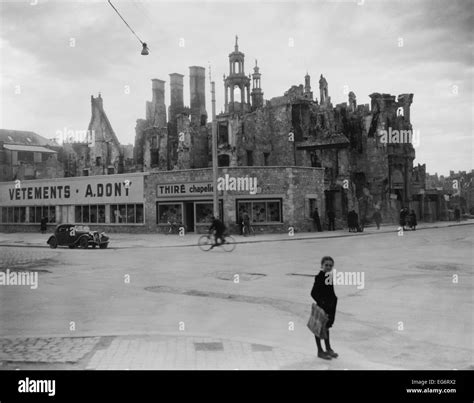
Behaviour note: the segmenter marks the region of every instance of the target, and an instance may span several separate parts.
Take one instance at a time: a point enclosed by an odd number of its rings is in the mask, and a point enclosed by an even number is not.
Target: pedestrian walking
[[[242,215],[243,231],[243,232],[245,236],[248,235],[250,235],[251,228],[250,223],[250,217],[246,210]]]
[[[238,222],[240,233],[240,235],[243,235],[244,222],[243,221],[243,214],[241,213],[240,212],[238,218]]]
[[[363,226],[359,225],[359,217],[357,213],[357,212],[354,211],[354,226],[355,232],[363,232]]]
[[[408,212],[406,208],[402,208],[400,211],[399,224],[402,229],[405,230],[405,227],[407,222],[407,218]]]
[[[334,259],[329,256],[324,256],[321,261],[321,268],[319,272],[315,277],[314,284],[311,292],[311,296],[316,302],[313,306],[310,322],[314,319],[313,324],[317,325],[310,329],[314,332],[318,353],[318,357],[327,360],[338,357],[338,354],[331,348],[329,330],[334,324],[337,302],[337,296],[335,295],[332,277],[332,271],[334,264]],[[326,352],[322,349],[321,339],[324,340]]]
[[[319,212],[317,208],[315,208],[313,214],[312,213],[313,223],[313,231],[323,232],[322,231],[322,229],[320,219]]]
[[[380,226],[382,219],[380,211],[377,209],[376,209],[373,215],[373,219],[376,224],[378,230],[379,228],[380,230]]]
[[[48,220],[47,217],[43,216],[40,221],[40,230],[43,235],[47,230],[47,224]]]
[[[329,231],[334,231],[335,229],[335,218],[336,216],[333,210],[331,209],[329,209],[327,215],[328,215],[328,219],[329,223],[328,222]]]
[[[410,227],[412,230],[416,230],[417,222],[417,218],[416,214],[414,210],[411,210],[410,214],[409,215],[409,221]]]
[[[460,222],[461,212],[459,208],[457,207],[456,207],[454,212],[455,220],[455,221]]]
[[[347,219],[348,224],[349,232],[353,232],[356,226],[355,223],[355,216],[356,214],[354,210],[352,210],[348,212]]]

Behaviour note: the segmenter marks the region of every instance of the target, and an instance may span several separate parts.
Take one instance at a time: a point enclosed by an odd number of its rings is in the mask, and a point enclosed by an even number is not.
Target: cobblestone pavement
[[[163,335],[159,336],[83,337],[22,338],[8,339],[0,339],[0,361],[4,366],[14,362],[16,368],[21,369],[22,365],[26,366],[30,363],[35,363],[37,369],[49,369],[60,363],[76,364],[68,369],[110,370],[267,370],[290,369],[327,369],[328,366],[317,360],[316,356],[265,345],[226,339],[204,337]]]
[[[86,354],[90,353],[100,340],[100,337],[74,337],[68,338],[62,337],[40,338],[24,338],[0,339],[0,361],[22,363],[75,363],[82,359]]]

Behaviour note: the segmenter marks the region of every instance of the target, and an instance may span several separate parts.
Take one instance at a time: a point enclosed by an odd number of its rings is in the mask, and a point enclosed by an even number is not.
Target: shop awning
[[[22,145],[4,144],[3,147],[8,150],[15,151],[26,151],[31,152],[50,153],[57,153],[56,151],[40,146],[26,145]]]

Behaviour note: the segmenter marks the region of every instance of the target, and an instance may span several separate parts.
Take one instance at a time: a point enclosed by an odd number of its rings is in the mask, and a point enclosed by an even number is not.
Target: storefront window
[[[265,202],[253,202],[252,205],[252,213],[251,218],[252,222],[257,222],[255,223],[261,222],[265,222],[266,220],[266,215]]]
[[[40,222],[42,218],[42,207],[32,207],[32,209],[35,213],[33,222],[37,223],[41,223]]]
[[[130,223],[134,223],[135,221],[135,205],[128,205],[127,208],[127,222]]]
[[[242,216],[245,211],[249,214],[252,223],[269,223],[282,222],[281,211],[281,200],[258,200],[254,201],[242,200],[238,200],[237,203],[237,207],[238,217],[236,217],[236,222],[238,222]]]
[[[119,214],[120,212],[119,218],[122,220],[119,222],[123,223],[127,223],[127,210],[126,205],[119,205]]]
[[[239,223],[242,222],[244,212],[245,214],[246,212],[249,216],[250,218],[251,214],[251,208],[252,210],[251,203],[249,202],[243,202],[239,201],[238,214],[237,221],[235,221]]]
[[[42,218],[45,217],[48,219],[48,223],[56,223],[56,206],[34,206],[36,207],[31,206],[29,209],[29,223],[40,223]]]
[[[75,222],[79,223],[82,222],[82,206],[75,206]]]
[[[137,204],[136,207],[136,223],[142,223],[144,222],[143,215],[143,205],[141,204]]]
[[[89,210],[90,218],[90,223],[97,223],[97,205],[91,205]]]
[[[75,206],[75,221],[78,223],[105,223],[105,205],[84,205],[80,206]]]
[[[26,221],[26,207],[4,207],[3,206],[1,215],[3,224],[4,223],[25,223]]]
[[[111,216],[110,217],[111,223],[120,224],[130,224],[143,223],[143,204],[126,204],[121,205],[110,205]]]
[[[98,205],[98,223],[105,223],[105,205]]]
[[[51,223],[56,223],[56,210],[55,206],[49,206],[48,217],[48,222]]]
[[[167,224],[168,222],[173,223],[182,223],[182,203],[170,204],[158,203],[158,214],[157,218],[158,220],[158,224]]]
[[[267,221],[270,222],[279,222],[281,221],[280,212],[280,202],[276,201],[271,201],[273,202],[267,202]]]
[[[213,210],[213,203],[197,203],[195,204],[196,208],[196,224],[205,224],[210,223],[212,222]]]
[[[86,205],[82,207],[82,222],[87,223],[91,222],[90,221],[90,216],[89,207],[90,206]]]

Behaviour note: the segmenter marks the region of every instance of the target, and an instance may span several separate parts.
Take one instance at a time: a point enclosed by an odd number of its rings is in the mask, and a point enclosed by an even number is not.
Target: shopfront
[[[2,231],[21,231],[36,230],[43,217],[47,219],[48,224],[53,226],[62,223],[69,223],[86,224],[95,226],[120,227],[145,226],[144,173],[132,173],[131,174],[49,179],[45,180],[30,180],[0,183],[0,227]]]
[[[51,227],[61,223],[72,223],[83,224],[109,232],[136,232],[169,233],[172,226],[176,228],[183,227],[187,233],[202,233],[208,230],[213,212],[213,193],[212,168],[200,169],[167,171],[67,178],[0,183],[0,231],[6,232],[27,231],[38,231],[41,218],[46,217]],[[251,224],[255,232],[288,232],[292,228],[296,231],[306,231],[311,229],[311,213],[317,205],[321,216],[325,216],[324,195],[324,172],[322,168],[294,167],[223,167],[219,169],[218,196],[220,217],[232,233],[238,233],[244,212],[249,215]]]
[[[251,224],[256,232],[282,232],[293,226],[298,230],[309,230],[311,226],[311,213],[316,205],[323,211],[323,172],[321,168],[285,167],[228,167],[219,169],[218,182],[219,215],[229,229],[235,233],[240,231],[239,225],[245,212],[249,215]],[[171,226],[184,228],[186,232],[206,232],[210,224],[213,213],[213,186],[211,169],[151,172],[146,181],[146,199],[153,202],[157,232],[169,232]],[[251,187],[247,189],[238,185],[255,182],[255,188]]]

